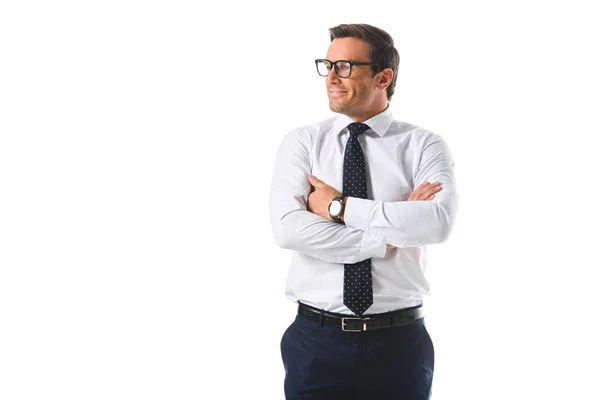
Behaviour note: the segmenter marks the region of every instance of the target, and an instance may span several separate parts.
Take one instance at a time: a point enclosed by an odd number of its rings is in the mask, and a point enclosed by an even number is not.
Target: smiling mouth
[[[330,90],[330,92],[329,92],[331,95],[338,96],[348,93],[347,91],[335,90]]]

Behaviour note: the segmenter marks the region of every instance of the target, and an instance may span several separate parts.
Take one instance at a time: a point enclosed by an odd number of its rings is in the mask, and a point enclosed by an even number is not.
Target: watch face
[[[329,209],[329,213],[332,215],[336,215],[336,216],[340,213],[341,209],[341,202],[339,201],[334,201],[330,204]]]

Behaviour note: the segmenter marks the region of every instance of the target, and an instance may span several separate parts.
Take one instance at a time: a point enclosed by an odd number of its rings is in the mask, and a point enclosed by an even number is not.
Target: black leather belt
[[[393,327],[408,324],[425,316],[422,305],[386,313],[366,315],[362,317],[348,317],[341,314],[336,314],[327,312],[299,303],[298,311],[298,315],[316,322],[320,324],[322,315],[322,323],[326,325],[337,327],[347,332],[360,332]]]

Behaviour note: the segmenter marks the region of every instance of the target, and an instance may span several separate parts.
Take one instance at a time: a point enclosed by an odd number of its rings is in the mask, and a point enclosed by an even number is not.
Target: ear
[[[380,72],[380,77],[377,86],[379,89],[384,90],[391,84],[393,77],[393,72],[391,68],[387,68]]]

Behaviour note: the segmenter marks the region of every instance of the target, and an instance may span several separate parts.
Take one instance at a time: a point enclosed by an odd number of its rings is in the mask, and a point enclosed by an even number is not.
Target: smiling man
[[[424,322],[423,300],[430,290],[425,276],[426,245],[444,242],[450,234],[456,212],[456,195],[451,152],[441,137],[423,128],[394,119],[389,108],[398,73],[399,55],[389,34],[378,28],[364,24],[338,25],[330,30],[331,43],[325,58],[315,60],[317,73],[325,78],[330,109],[338,115],[325,121],[293,130],[284,137],[278,151],[270,193],[271,223],[277,245],[294,251],[286,287],[287,298],[298,303],[298,315],[282,336],[281,351],[286,373],[284,387],[286,399],[430,399],[434,369],[434,348]]]

